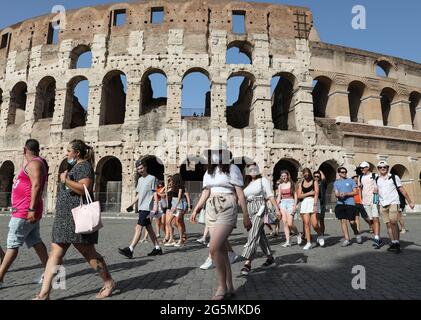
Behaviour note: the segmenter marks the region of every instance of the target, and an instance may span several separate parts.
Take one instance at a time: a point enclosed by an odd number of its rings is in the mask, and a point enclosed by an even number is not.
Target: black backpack
[[[404,210],[406,206],[406,199],[402,193],[401,192],[397,185],[396,179],[396,175],[392,174],[391,173],[391,177],[388,179],[392,179],[399,196],[400,205],[399,205],[402,210]],[[377,182],[379,177],[376,178],[376,184]]]

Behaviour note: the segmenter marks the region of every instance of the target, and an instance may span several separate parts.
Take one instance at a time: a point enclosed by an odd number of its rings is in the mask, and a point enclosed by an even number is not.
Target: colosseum
[[[265,175],[275,182],[282,168],[289,169],[295,179],[303,167],[322,168],[331,187],[337,166],[342,165],[353,171],[359,162],[368,161],[375,166],[379,160],[387,160],[395,173],[401,177],[412,198],[421,206],[421,102],[421,64],[381,54],[321,42],[313,23],[312,12],[307,8],[282,5],[214,0],[152,0],[81,8],[66,12],[64,16],[50,14],[21,22],[0,31],[0,208],[10,208],[10,195],[13,179],[23,164],[22,147],[27,138],[36,138],[42,143],[42,155],[48,159],[51,170],[46,195],[49,213],[54,211],[59,172],[66,170],[65,151],[69,141],[79,137],[95,147],[96,153],[96,194],[102,202],[106,211],[121,211],[133,200],[135,180],[134,161],[142,157],[148,158],[151,173],[162,179],[167,175],[180,172],[193,192],[199,192],[203,171],[202,156],[210,138],[225,141],[239,164],[253,159],[259,163]],[[184,82],[193,74],[199,75],[208,82],[208,90],[203,92],[203,109],[193,113],[183,109]],[[238,98],[233,103],[227,100],[227,84],[232,78],[240,79]],[[82,82],[88,82],[89,100],[84,106],[76,95],[76,87]],[[166,93],[160,96],[155,93],[153,75],[165,79]],[[231,49],[248,58],[244,63],[227,62],[227,53]],[[92,56],[89,67],[79,67],[79,59],[88,53]],[[240,28],[234,28],[234,19],[240,22]]]

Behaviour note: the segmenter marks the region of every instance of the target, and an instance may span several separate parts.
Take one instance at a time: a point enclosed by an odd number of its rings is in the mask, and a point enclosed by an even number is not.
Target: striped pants
[[[254,259],[257,249],[258,244],[266,256],[270,256],[271,254],[269,243],[264,230],[264,216],[268,213],[266,212],[259,217],[257,214],[260,208],[264,204],[266,200],[262,198],[257,197],[247,203],[248,211],[249,212],[252,224],[252,228],[249,232],[247,244],[242,253],[242,255],[245,259],[250,260]]]

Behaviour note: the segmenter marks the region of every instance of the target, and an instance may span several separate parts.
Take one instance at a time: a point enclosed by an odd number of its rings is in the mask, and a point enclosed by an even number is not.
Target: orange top
[[[356,205],[359,204],[361,204],[361,202],[359,194],[358,194],[354,196],[354,200]]]

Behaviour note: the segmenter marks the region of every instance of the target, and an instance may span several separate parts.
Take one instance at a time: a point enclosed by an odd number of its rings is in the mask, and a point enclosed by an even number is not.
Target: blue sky
[[[269,2],[281,4],[287,4],[310,7],[314,15],[315,24],[321,38],[325,42],[377,52],[412,60],[421,63],[421,44],[419,32],[419,14],[421,10],[421,2],[416,0],[387,1],[383,0],[284,0],[270,0],[262,1],[256,0],[253,2]],[[85,6],[116,2],[108,0],[64,0],[60,2],[56,0],[17,0],[7,3],[7,10],[0,10],[0,29],[26,19],[50,12],[54,5],[63,5],[67,10]],[[353,16],[352,9],[356,5],[363,5],[367,12],[367,30],[354,30],[351,24]],[[200,94],[207,87],[203,80],[199,82],[203,84],[203,89],[196,91],[197,95],[187,102],[189,108],[205,102]],[[230,102],[235,101],[235,91],[227,95]],[[194,76],[190,84],[185,82],[184,86],[188,86],[195,82]],[[159,95],[165,95],[164,89],[159,89]],[[231,82],[239,84],[238,78]]]

